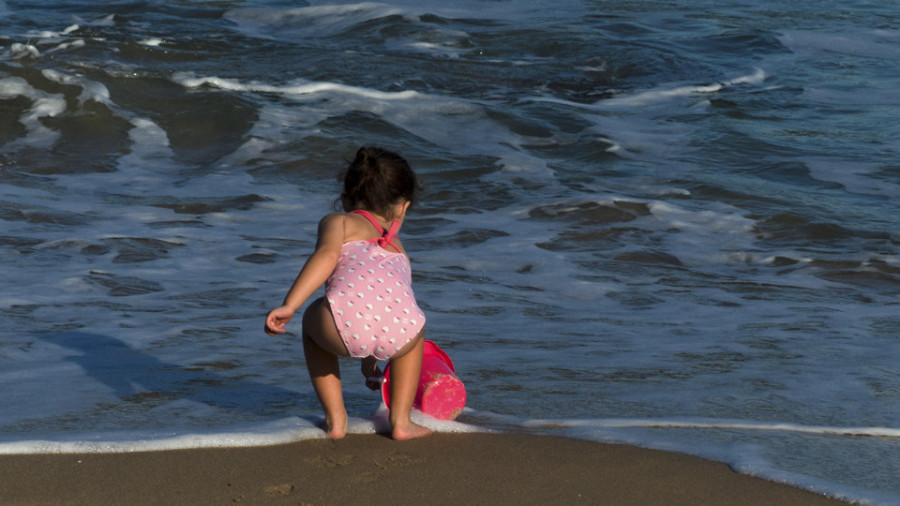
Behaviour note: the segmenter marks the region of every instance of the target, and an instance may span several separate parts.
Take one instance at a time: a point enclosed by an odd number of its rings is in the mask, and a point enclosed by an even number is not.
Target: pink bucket
[[[455,369],[449,356],[432,341],[425,340],[422,367],[419,384],[413,403],[413,407],[432,417],[443,420],[453,420],[461,413],[465,405],[466,395],[464,386],[460,379],[455,375]],[[390,363],[384,370],[384,381],[382,385],[382,396],[386,406],[390,408]]]

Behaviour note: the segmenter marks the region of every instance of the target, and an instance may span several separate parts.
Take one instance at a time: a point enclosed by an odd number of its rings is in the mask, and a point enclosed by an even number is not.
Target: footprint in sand
[[[321,468],[333,468],[342,467],[351,464],[354,459],[354,455],[338,455],[334,456],[319,456],[306,460],[310,463]]]
[[[368,485],[377,483],[383,479],[381,473],[374,472],[370,471],[365,471],[349,478],[347,482],[357,485]]]
[[[294,490],[294,486],[289,483],[285,483],[285,484],[269,486],[264,489],[266,496],[284,496],[290,494]]]
[[[425,462],[425,459],[421,458],[415,458],[406,454],[394,453],[380,458],[375,461],[376,466],[382,469],[386,469],[394,467],[405,467]]]

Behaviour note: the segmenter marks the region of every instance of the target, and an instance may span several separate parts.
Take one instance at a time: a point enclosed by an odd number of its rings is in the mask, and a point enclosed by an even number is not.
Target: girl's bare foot
[[[326,437],[333,439],[341,439],[345,437],[348,429],[348,421],[346,413],[345,414],[332,417],[326,417]]]
[[[395,440],[406,440],[424,437],[431,435],[432,431],[426,427],[414,423],[410,421],[408,424],[397,424],[392,426],[392,438]]]

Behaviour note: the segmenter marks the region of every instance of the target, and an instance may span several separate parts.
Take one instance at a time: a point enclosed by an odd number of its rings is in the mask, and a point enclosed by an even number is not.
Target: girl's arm
[[[318,237],[315,251],[309,258],[291,287],[282,305],[269,312],[266,318],[265,330],[271,336],[285,332],[284,326],[290,321],[294,314],[319,287],[323,285],[334,270],[337,264],[344,235],[344,214],[333,214],[327,216],[320,221],[318,229]]]

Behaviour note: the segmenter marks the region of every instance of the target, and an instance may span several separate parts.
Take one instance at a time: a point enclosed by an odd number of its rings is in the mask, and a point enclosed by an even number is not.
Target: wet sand
[[[277,446],[102,454],[0,455],[0,505],[121,505],[136,506],[169,504],[214,505],[285,505],[402,504],[452,505],[539,504],[680,505],[837,505],[848,504],[789,486],[735,473],[727,465],[680,454],[546,436],[511,434],[437,434],[428,438],[398,443],[380,435],[351,435],[340,441],[317,439]]]

